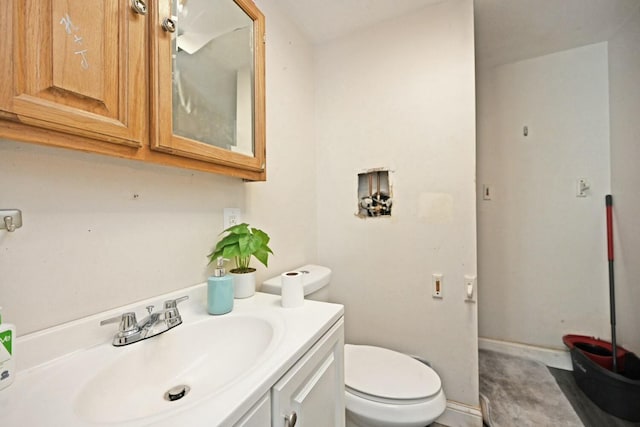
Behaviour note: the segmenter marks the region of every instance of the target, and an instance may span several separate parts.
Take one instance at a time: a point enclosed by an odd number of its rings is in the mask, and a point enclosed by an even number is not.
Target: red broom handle
[[[613,262],[614,258],[613,230],[612,209],[612,195],[606,195],[606,210],[607,232],[608,254],[608,260]]]

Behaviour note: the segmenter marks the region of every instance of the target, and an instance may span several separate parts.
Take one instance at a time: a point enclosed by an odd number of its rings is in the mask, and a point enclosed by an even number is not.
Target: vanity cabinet
[[[343,319],[339,320],[275,385],[272,389],[272,427],[324,427],[328,426],[341,427],[345,426],[344,385],[344,340]]]
[[[341,317],[318,341],[314,346],[301,357],[271,389],[270,393],[265,394],[233,427],[328,427],[345,427],[344,378],[344,321]]]
[[[265,180],[264,23],[264,17],[251,0],[222,0],[200,1],[171,0],[1,0],[0,19],[4,24],[0,43],[0,137],[233,176],[251,180]],[[240,49],[244,50],[245,65],[220,78],[215,77],[231,66],[227,63],[216,69],[211,58],[236,56]],[[243,23],[216,29],[213,21],[225,9],[243,18]],[[241,34],[242,44],[224,44],[226,54],[208,53],[220,38],[233,38]],[[222,113],[204,101],[223,99],[231,111]],[[204,86],[210,81],[222,82],[208,92]],[[200,21],[187,17],[201,16]],[[222,97],[221,88],[228,92]]]

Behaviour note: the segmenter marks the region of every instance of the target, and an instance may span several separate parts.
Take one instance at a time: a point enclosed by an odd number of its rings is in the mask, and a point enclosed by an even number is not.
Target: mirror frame
[[[173,95],[172,80],[171,39],[172,34],[163,30],[161,25],[163,18],[171,16],[171,4],[173,0],[160,0],[157,12],[153,14],[152,23],[154,30],[150,31],[151,61],[151,108],[150,115],[151,123],[150,148],[154,150],[240,169],[264,174],[266,169],[266,134],[265,91],[265,22],[264,15],[251,0],[231,0],[253,20],[254,54],[254,123],[253,136],[254,156],[249,156],[173,134],[172,99]]]

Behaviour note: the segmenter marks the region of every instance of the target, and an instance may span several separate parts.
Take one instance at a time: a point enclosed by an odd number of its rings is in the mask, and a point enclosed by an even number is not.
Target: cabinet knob
[[[138,14],[142,15],[146,15],[147,13],[147,7],[146,3],[142,0],[131,0],[131,6],[132,10]]]
[[[285,427],[293,427],[296,425],[297,421],[297,413],[294,411],[293,410],[290,414],[285,416]]]
[[[176,31],[176,24],[174,20],[170,18],[165,18],[162,23],[162,27],[166,32],[173,33]]]

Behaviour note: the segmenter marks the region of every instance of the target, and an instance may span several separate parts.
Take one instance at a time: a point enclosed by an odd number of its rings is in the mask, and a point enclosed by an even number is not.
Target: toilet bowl
[[[345,360],[345,393],[346,427],[424,427],[430,424],[442,414],[446,407],[446,399],[439,377],[435,371],[425,364],[407,355],[385,348],[366,345],[345,344],[344,350]],[[327,302],[331,270],[326,267],[315,265],[306,265],[295,270],[303,273],[304,298]],[[260,290],[267,293],[281,294],[281,277],[277,276],[264,282]]]

